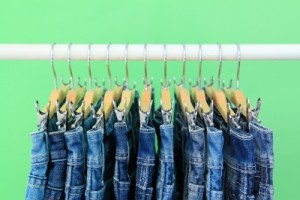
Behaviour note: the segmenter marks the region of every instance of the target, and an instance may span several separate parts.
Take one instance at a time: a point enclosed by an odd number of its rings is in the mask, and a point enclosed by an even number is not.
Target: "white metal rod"
[[[295,60],[300,59],[300,44],[240,44],[241,60]],[[51,44],[0,44],[0,60],[50,60]],[[164,60],[164,51],[163,44],[147,44],[147,60]],[[87,60],[88,44],[73,44],[71,47],[71,60]],[[202,46],[203,60],[219,60],[219,50],[217,44],[203,44]],[[128,60],[144,60],[144,44],[130,44],[128,47]],[[167,60],[182,60],[183,45],[179,44],[166,44],[167,52]],[[106,54],[107,44],[93,44],[91,48],[91,60],[106,60]],[[222,47],[222,60],[237,60],[237,48],[236,44],[223,44]],[[125,44],[112,44],[110,47],[110,60],[124,60],[125,52]],[[67,60],[68,56],[68,44],[56,44],[54,50],[54,60]],[[198,60],[199,44],[186,44],[186,60]]]

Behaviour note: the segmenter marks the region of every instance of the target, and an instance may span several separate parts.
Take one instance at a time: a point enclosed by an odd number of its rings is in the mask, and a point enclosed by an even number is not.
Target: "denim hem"
[[[206,196],[208,200],[222,200],[223,198],[223,191],[207,190],[206,191]]]
[[[168,162],[174,162],[174,154],[167,154],[161,153],[159,156],[159,160],[161,161]]]
[[[259,133],[269,134],[273,134],[273,133],[272,129],[271,129],[264,127],[257,123],[250,123],[251,128],[256,129],[254,130],[261,132]]]
[[[189,131],[190,136],[191,135],[204,134],[204,128],[199,127],[201,126],[196,126],[194,129],[190,130]],[[183,127],[186,128],[187,130],[187,127]]]
[[[169,130],[174,128],[173,124],[162,124],[161,126],[160,124],[160,129],[163,129],[161,128]]]
[[[44,133],[46,131],[43,129],[41,130],[32,132],[31,134],[30,132],[30,136],[38,135],[39,134]]]
[[[224,133],[222,131],[214,127],[208,127],[207,130],[207,134],[217,135],[221,135]]]
[[[149,126],[144,127],[143,125],[141,128],[140,126],[140,132],[147,134],[151,133],[149,134],[151,134],[155,132],[155,129]]]
[[[223,164],[223,160],[222,162],[218,163],[220,162],[216,163],[218,162],[208,162],[206,165],[207,168],[211,169],[215,169],[219,170],[224,169]]]
[[[64,134],[65,131],[52,131],[54,132],[49,132],[48,134],[49,136],[61,134]]]
[[[87,135],[94,135],[99,134],[103,134],[103,132],[102,128],[98,128],[96,129],[91,129],[87,131]]]
[[[230,136],[233,136],[241,140],[253,140],[253,135],[243,131],[243,130],[235,128],[231,127],[233,128],[230,128]]]
[[[50,189],[58,192],[63,191],[64,191],[64,188],[59,188],[53,187],[49,185],[47,185],[47,189]]]
[[[255,174],[256,172],[256,166],[254,165],[247,166],[243,165],[237,164],[234,162],[231,163],[227,157],[228,156],[224,156],[225,160],[225,163],[231,168],[239,171],[240,172],[248,174]]]
[[[74,129],[67,131],[63,134],[65,134],[65,136],[78,134],[82,134],[83,130],[84,129],[80,126],[79,126]]]

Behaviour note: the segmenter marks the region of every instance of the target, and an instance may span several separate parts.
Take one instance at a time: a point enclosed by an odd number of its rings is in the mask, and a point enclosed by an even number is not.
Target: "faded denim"
[[[181,111],[181,108],[176,98],[175,111],[175,132],[174,130],[175,138],[175,156],[176,178],[177,190],[176,188],[177,195],[177,199],[202,199],[204,194],[204,183],[205,161],[205,142],[204,129],[196,125],[193,129],[189,131],[186,120],[185,120]]]
[[[49,169],[49,176],[46,191],[45,199],[48,200],[59,199],[63,199],[65,198],[64,191],[66,174],[67,162],[67,151],[65,138],[64,133],[65,132],[59,131],[55,132],[53,132],[49,133],[49,140],[50,158],[50,162],[48,167]]]
[[[206,199],[211,200],[222,200],[223,198],[223,186],[222,182],[223,174],[223,153],[224,139],[222,131],[217,129],[214,127],[208,127],[206,130],[206,185]]]
[[[44,199],[45,191],[47,180],[47,167],[49,158],[48,151],[48,143],[47,134],[45,130],[41,130],[39,131],[31,134],[32,145],[31,156],[31,168],[28,183],[26,194],[26,200],[39,200]]]
[[[253,135],[242,130],[234,127],[230,127],[230,134],[227,127],[227,125],[215,108],[214,110],[214,123],[223,131],[224,139],[224,147],[223,154],[225,163],[224,168],[225,177],[224,182],[225,185],[223,189],[225,190],[224,194],[224,198],[228,200],[250,200],[255,199],[254,194],[254,177],[256,172],[255,153],[255,148],[254,144]]]
[[[48,175],[46,190],[44,200],[61,199],[65,198],[64,192],[67,162],[67,157],[66,144],[64,134],[64,132],[58,130],[56,123],[57,121],[56,112],[49,121],[47,130],[48,134],[49,152]]]
[[[273,146],[273,134],[272,130],[264,127],[258,123],[250,123],[250,133],[252,133],[254,138],[255,148],[256,164],[255,187],[255,195],[257,200],[272,200],[274,195],[273,178],[274,157]]]
[[[102,200],[105,187],[103,179],[104,169],[105,163],[104,165],[105,150],[103,140],[103,135],[104,133],[102,129],[98,129],[92,130],[94,129],[87,131],[87,143],[88,147],[87,158],[87,180],[85,194],[85,199],[88,200]]]
[[[87,182],[86,186],[85,195],[86,199],[99,199],[110,200],[115,199],[114,195],[113,184],[113,179],[115,159],[115,153],[116,149],[114,129],[114,124],[116,120],[115,112],[112,112],[105,123],[104,130],[100,128],[87,131],[87,147],[88,151],[87,156]]]
[[[185,169],[186,174],[185,175],[184,198],[185,199],[194,200],[199,199],[203,199],[204,191],[204,182],[205,160],[205,142],[204,129],[196,126],[194,130],[190,130],[188,135],[186,144],[185,149],[185,160],[186,164]]]
[[[174,112],[174,152],[175,176],[176,180],[175,191],[175,199],[183,199],[184,189],[185,166],[184,158],[185,152],[185,147],[186,137],[188,133],[188,131],[186,125],[184,127],[183,124],[184,122],[182,118],[180,109],[181,109],[179,104],[176,100]]]
[[[137,159],[137,153],[139,125],[138,106],[138,95],[136,91],[134,102],[131,107],[131,109],[126,117],[126,122],[117,122],[114,124],[116,144],[116,148],[114,174],[114,192],[116,200],[135,199],[135,179]]]
[[[84,149],[84,138],[83,129],[80,125],[78,127],[73,130],[72,130],[65,132],[65,136],[67,147],[67,172],[65,186],[65,199],[68,200],[80,200],[84,199],[85,182]]]
[[[172,124],[162,124],[161,107],[155,113],[154,124],[158,138],[159,152],[159,162],[157,179],[156,192],[156,200],[168,200],[175,199],[175,181],[174,158],[174,128]]]
[[[152,185],[153,179],[155,164],[155,129],[151,127],[144,125],[140,127],[139,138],[139,143],[137,160],[136,181],[135,199],[142,200],[151,200],[153,195],[153,189]]]
[[[114,191],[116,199],[120,200],[127,199],[128,199],[128,197],[130,186],[130,179],[128,171],[129,159],[129,148],[128,137],[127,126],[125,122],[121,123],[122,122],[119,122],[115,124],[116,137],[116,146],[117,144],[116,153],[116,159],[114,175]]]

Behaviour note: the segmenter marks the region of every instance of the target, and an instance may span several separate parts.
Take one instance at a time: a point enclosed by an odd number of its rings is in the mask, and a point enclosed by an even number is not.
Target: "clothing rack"
[[[240,44],[241,60],[296,60],[300,59],[300,44]],[[51,56],[51,44],[0,44],[0,60],[49,60]],[[203,61],[208,60],[212,61],[220,59],[220,50],[217,44],[202,44],[202,57]],[[164,44],[147,44],[147,60],[164,60]],[[87,60],[88,44],[72,44],[70,52],[70,58],[73,60]],[[144,60],[145,50],[145,44],[128,44],[128,60]],[[182,60],[183,56],[183,44],[167,44],[166,47],[168,61],[173,60]],[[108,44],[92,44],[90,55],[91,60],[106,60],[107,56],[107,48]],[[126,44],[111,44],[109,50],[109,60],[124,60],[125,56]],[[237,60],[237,55],[238,51],[237,44],[222,44],[222,60]],[[53,60],[68,60],[68,44],[55,44],[53,51]],[[186,60],[199,60],[199,44],[185,44],[186,54]]]

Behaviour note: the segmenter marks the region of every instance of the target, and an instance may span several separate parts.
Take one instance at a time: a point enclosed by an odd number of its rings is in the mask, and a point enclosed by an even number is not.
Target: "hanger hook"
[[[220,89],[221,82],[220,75],[221,77],[222,63],[223,62],[222,55],[222,47],[218,42],[219,52],[219,63],[218,78],[218,88]]]
[[[92,79],[91,64],[91,48],[92,44],[91,43],[88,45],[88,49],[87,60],[88,58],[87,62],[88,60],[88,65],[89,79],[89,86],[91,91],[92,89]]]
[[[54,77],[54,86],[56,90],[58,89],[57,80],[57,76],[54,65],[54,48],[56,44],[57,43],[53,43],[51,46],[50,59],[52,69]]]
[[[146,88],[148,85],[148,77],[147,62],[147,44],[144,44],[144,83]]]
[[[240,45],[239,44],[235,44],[237,45],[237,52],[238,66],[236,78],[236,88],[239,89],[239,78],[240,70],[241,56]]]
[[[182,46],[183,50],[182,48],[183,52],[182,51],[183,55],[182,53],[183,64],[183,68],[181,81],[181,85],[183,86],[185,85],[185,81],[186,67],[186,46],[184,43]]]
[[[74,88],[74,79],[72,70],[71,65],[71,47],[72,43],[71,42],[68,46],[68,66],[70,74],[71,80],[71,86],[73,90]]]
[[[129,88],[129,78],[128,63],[128,44],[126,44],[125,47],[125,62],[126,76],[126,87]]]
[[[198,88],[202,87],[201,86],[201,82],[202,70],[203,57],[202,46],[203,45],[199,44],[198,51],[199,68],[198,77],[198,81],[197,79],[198,83]]]
[[[110,53],[109,55],[110,51],[110,44],[111,46],[110,42],[107,46],[106,53],[106,61],[107,69],[109,77],[109,80],[110,90],[112,90],[112,79],[110,65],[110,61],[109,63],[110,59]]]
[[[168,83],[167,82],[167,48],[165,44],[163,45],[164,51],[164,75],[163,86],[166,87],[167,87]]]

